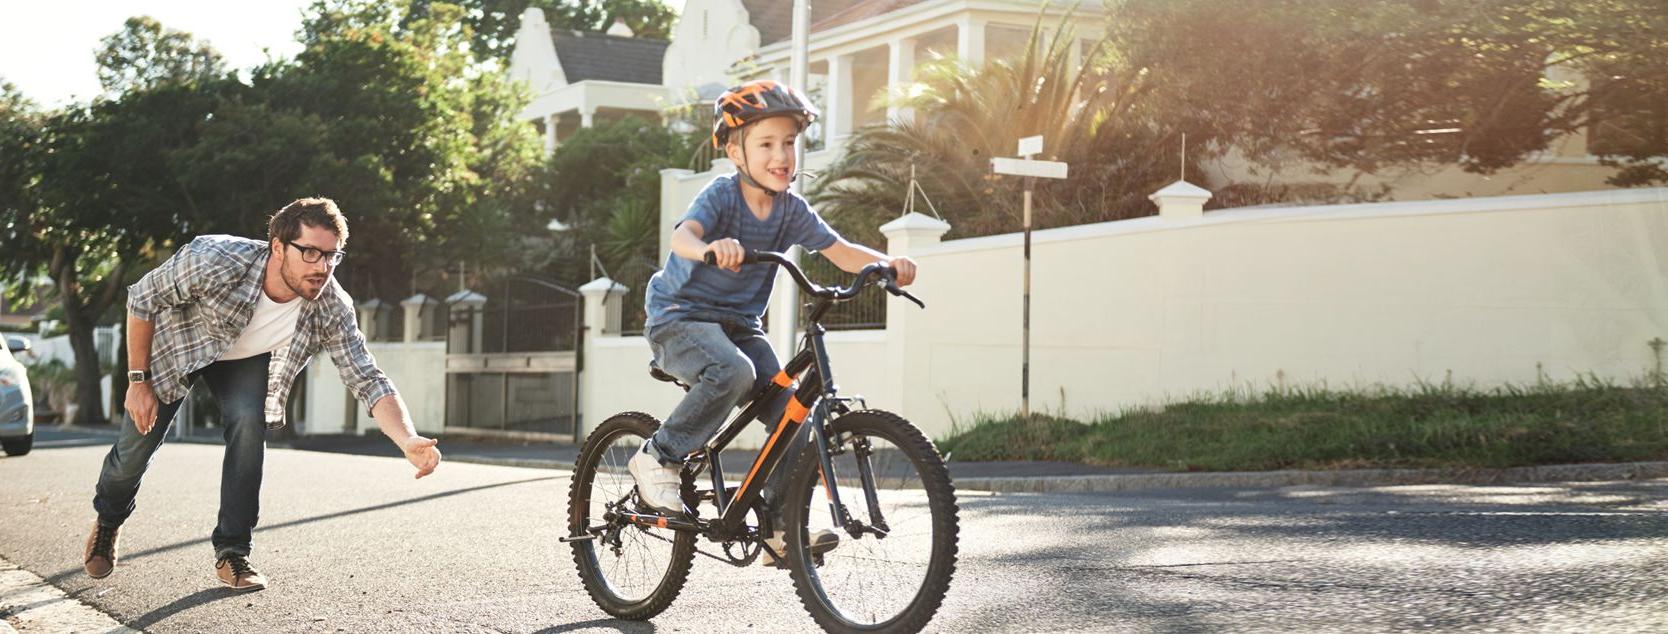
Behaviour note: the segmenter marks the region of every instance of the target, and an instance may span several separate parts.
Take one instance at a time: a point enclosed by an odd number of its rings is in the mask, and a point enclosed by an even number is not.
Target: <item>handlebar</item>
[[[924,302],[896,285],[896,269],[878,262],[867,265],[859,272],[851,285],[846,287],[824,287],[811,282],[800,268],[781,253],[748,249],[744,253],[742,264],[773,263],[783,266],[801,289],[809,295],[835,302],[843,302],[854,298],[871,282],[871,278],[879,277],[885,290],[894,295],[908,299],[924,309]],[[709,265],[716,265],[716,255],[710,251],[703,254],[703,261]]]

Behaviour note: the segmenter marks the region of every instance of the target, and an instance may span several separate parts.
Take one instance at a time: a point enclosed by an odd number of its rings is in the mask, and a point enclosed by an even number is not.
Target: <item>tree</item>
[[[1114,6],[1108,25],[1113,64],[1130,80],[1119,88],[1136,99],[1141,110],[1174,113],[1173,123],[1219,152],[1233,148],[1254,162],[1271,165],[1294,159],[1326,169],[1343,169],[1363,174],[1433,165],[1458,165],[1471,172],[1487,173],[1522,162],[1564,135],[1588,126],[1599,97],[1609,90],[1613,108],[1656,104],[1657,122],[1668,90],[1668,52],[1660,36],[1668,27],[1668,15],[1655,0],[1568,2],[1557,0],[1420,0],[1413,2],[1340,4],[1323,0],[1266,0],[1228,5],[1207,0],[1126,0]],[[1618,158],[1668,155],[1668,145],[1659,138],[1621,149]],[[1547,79],[1559,67],[1603,79],[1592,88]]]
[[[107,95],[115,96],[184,81],[206,80],[225,73],[223,58],[204,41],[194,41],[189,33],[165,28],[156,20],[146,15],[127,18],[122,31],[101,39],[102,48],[96,55],[99,79]]]
[[[587,283],[589,250],[594,245],[609,274],[628,284],[638,283],[654,270],[659,253],[659,170],[684,164],[698,143],[706,142],[704,134],[679,134],[660,124],[633,117],[604,122],[578,132],[559,147],[537,180],[534,195],[539,199],[545,215],[559,220],[569,227],[546,266],[558,279],[571,284]]]
[[[514,118],[526,100],[500,73],[483,70],[470,53],[461,9],[436,3],[424,19],[405,20],[388,6],[350,0],[318,4],[303,30],[305,49],[297,58],[254,69],[247,85],[231,74],[165,75],[155,70],[201,68],[172,57],[181,47],[140,47],[166,56],[151,60],[121,58],[129,68],[120,76],[150,79],[123,83],[126,92],[48,115],[8,116],[0,128],[7,160],[1,190],[0,227],[7,240],[0,264],[9,279],[44,271],[53,278],[75,352],[82,404],[97,403],[99,366],[92,344],[92,327],[119,309],[124,284],[193,235],[219,232],[264,238],[267,214],[296,197],[315,194],[335,197],[353,222],[352,256],[338,275],[359,297],[403,298],[416,277],[461,259],[489,263],[511,259],[508,247],[533,219],[531,204],[521,204],[539,158],[539,142],[533,129]],[[82,407],[81,422],[95,422],[99,407]],[[17,98],[0,100],[9,111],[28,112]]]
[[[540,143],[533,128],[515,118],[527,98],[498,71],[485,67],[470,53],[462,8],[434,2],[420,15],[402,13],[399,6],[353,0],[315,3],[300,35],[304,50],[293,60],[256,69],[250,89],[250,117],[283,116],[295,127],[319,126],[317,147],[310,151],[301,181],[288,184],[290,191],[318,192],[334,197],[348,215],[355,235],[377,237],[350,241],[351,255],[340,274],[350,291],[361,297],[400,298],[410,293],[414,278],[440,271],[461,260],[489,267],[510,260],[512,236],[532,231],[533,213],[523,193],[540,161]],[[242,163],[251,172],[260,170],[258,160]]]
[[[33,113],[10,89],[3,100],[7,111],[4,121],[7,164],[0,221],[9,245],[0,258],[6,279],[25,280],[43,272],[52,277],[76,360],[80,408],[77,423],[101,422],[99,379],[101,369],[92,338],[93,327],[123,296],[121,292],[135,263],[151,257],[159,243],[203,219],[188,205],[181,205],[181,181],[163,158],[173,149],[191,143],[201,122],[211,113],[213,100],[198,84],[215,82],[219,59],[204,47],[186,46],[190,35],[166,30],[148,19],[134,19],[121,33],[106,39],[99,73],[109,89],[127,92],[49,114]]]
[[[621,19],[636,37],[667,40],[678,15],[661,0],[461,0],[457,3],[465,9],[465,22],[472,32],[471,46],[475,54],[482,59],[498,59],[507,61],[514,44],[514,36],[519,27],[522,13],[530,7],[544,10],[547,21],[553,28],[602,32]],[[412,0],[412,15],[422,15],[433,0]]]
[[[0,163],[0,241],[9,246],[0,252],[0,279],[9,279],[19,275],[24,262],[30,258],[22,252],[31,249],[21,220],[38,207],[37,193],[38,171],[34,163],[40,156],[37,149],[44,133],[44,114],[10,82],[0,79],[0,156],[8,157]]]

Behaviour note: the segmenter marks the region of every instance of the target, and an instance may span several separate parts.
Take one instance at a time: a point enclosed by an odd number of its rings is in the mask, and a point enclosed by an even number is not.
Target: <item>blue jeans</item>
[[[665,420],[649,444],[649,450],[664,464],[681,464],[687,456],[711,439],[732,409],[745,404],[755,392],[767,385],[780,370],[780,363],[762,331],[738,319],[726,319],[721,323],[687,320],[674,321],[656,325],[649,330],[647,338],[657,366],[692,388]],[[779,422],[793,391],[787,388],[759,416],[772,427]],[[775,497],[786,478],[789,463],[785,462],[766,481],[767,497]],[[788,446],[788,457],[797,456],[809,435],[800,432]]]
[[[233,554],[248,556],[251,550],[252,532],[258,521],[260,489],[264,457],[266,427],[263,407],[267,389],[269,354],[243,359],[217,362],[190,375],[202,377],[214,395],[220,408],[226,446],[223,462],[218,523],[212,534],[212,542],[217,559]],[[140,435],[131,417],[124,415],[120,436],[106,456],[99,477],[93,502],[100,524],[119,527],[133,512],[142,477],[184,399],[158,406],[156,424],[148,434]]]

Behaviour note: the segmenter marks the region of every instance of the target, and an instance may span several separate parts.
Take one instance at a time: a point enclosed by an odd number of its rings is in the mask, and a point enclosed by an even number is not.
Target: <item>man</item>
[[[249,562],[252,532],[257,522],[266,430],[282,427],[289,389],[305,364],[321,349],[328,352],[346,384],[423,478],[434,471],[441,458],[435,440],[418,436],[395,386],[377,366],[357,326],[353,301],[332,277],[344,254],[348,225],[333,201],[319,197],[293,201],[270,218],[268,242],[219,235],[198,237],[128,289],[127,341],[130,384],[124,405],[128,416],[101,469],[93,505],[98,518],[85,546],[84,571],[98,579],[111,575],[118,560],[118,529],[132,512],[142,476],[196,376],[203,378],[219,403],[226,442],[218,523],[212,534],[218,579],[235,591],[259,590],[268,582]]]

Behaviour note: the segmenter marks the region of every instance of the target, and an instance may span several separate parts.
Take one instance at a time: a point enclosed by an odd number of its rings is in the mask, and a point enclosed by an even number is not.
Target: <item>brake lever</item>
[[[913,302],[923,309],[926,308],[925,303],[921,300],[907,291],[904,291],[893,283],[889,283],[884,288],[891,294],[905,298]]]

